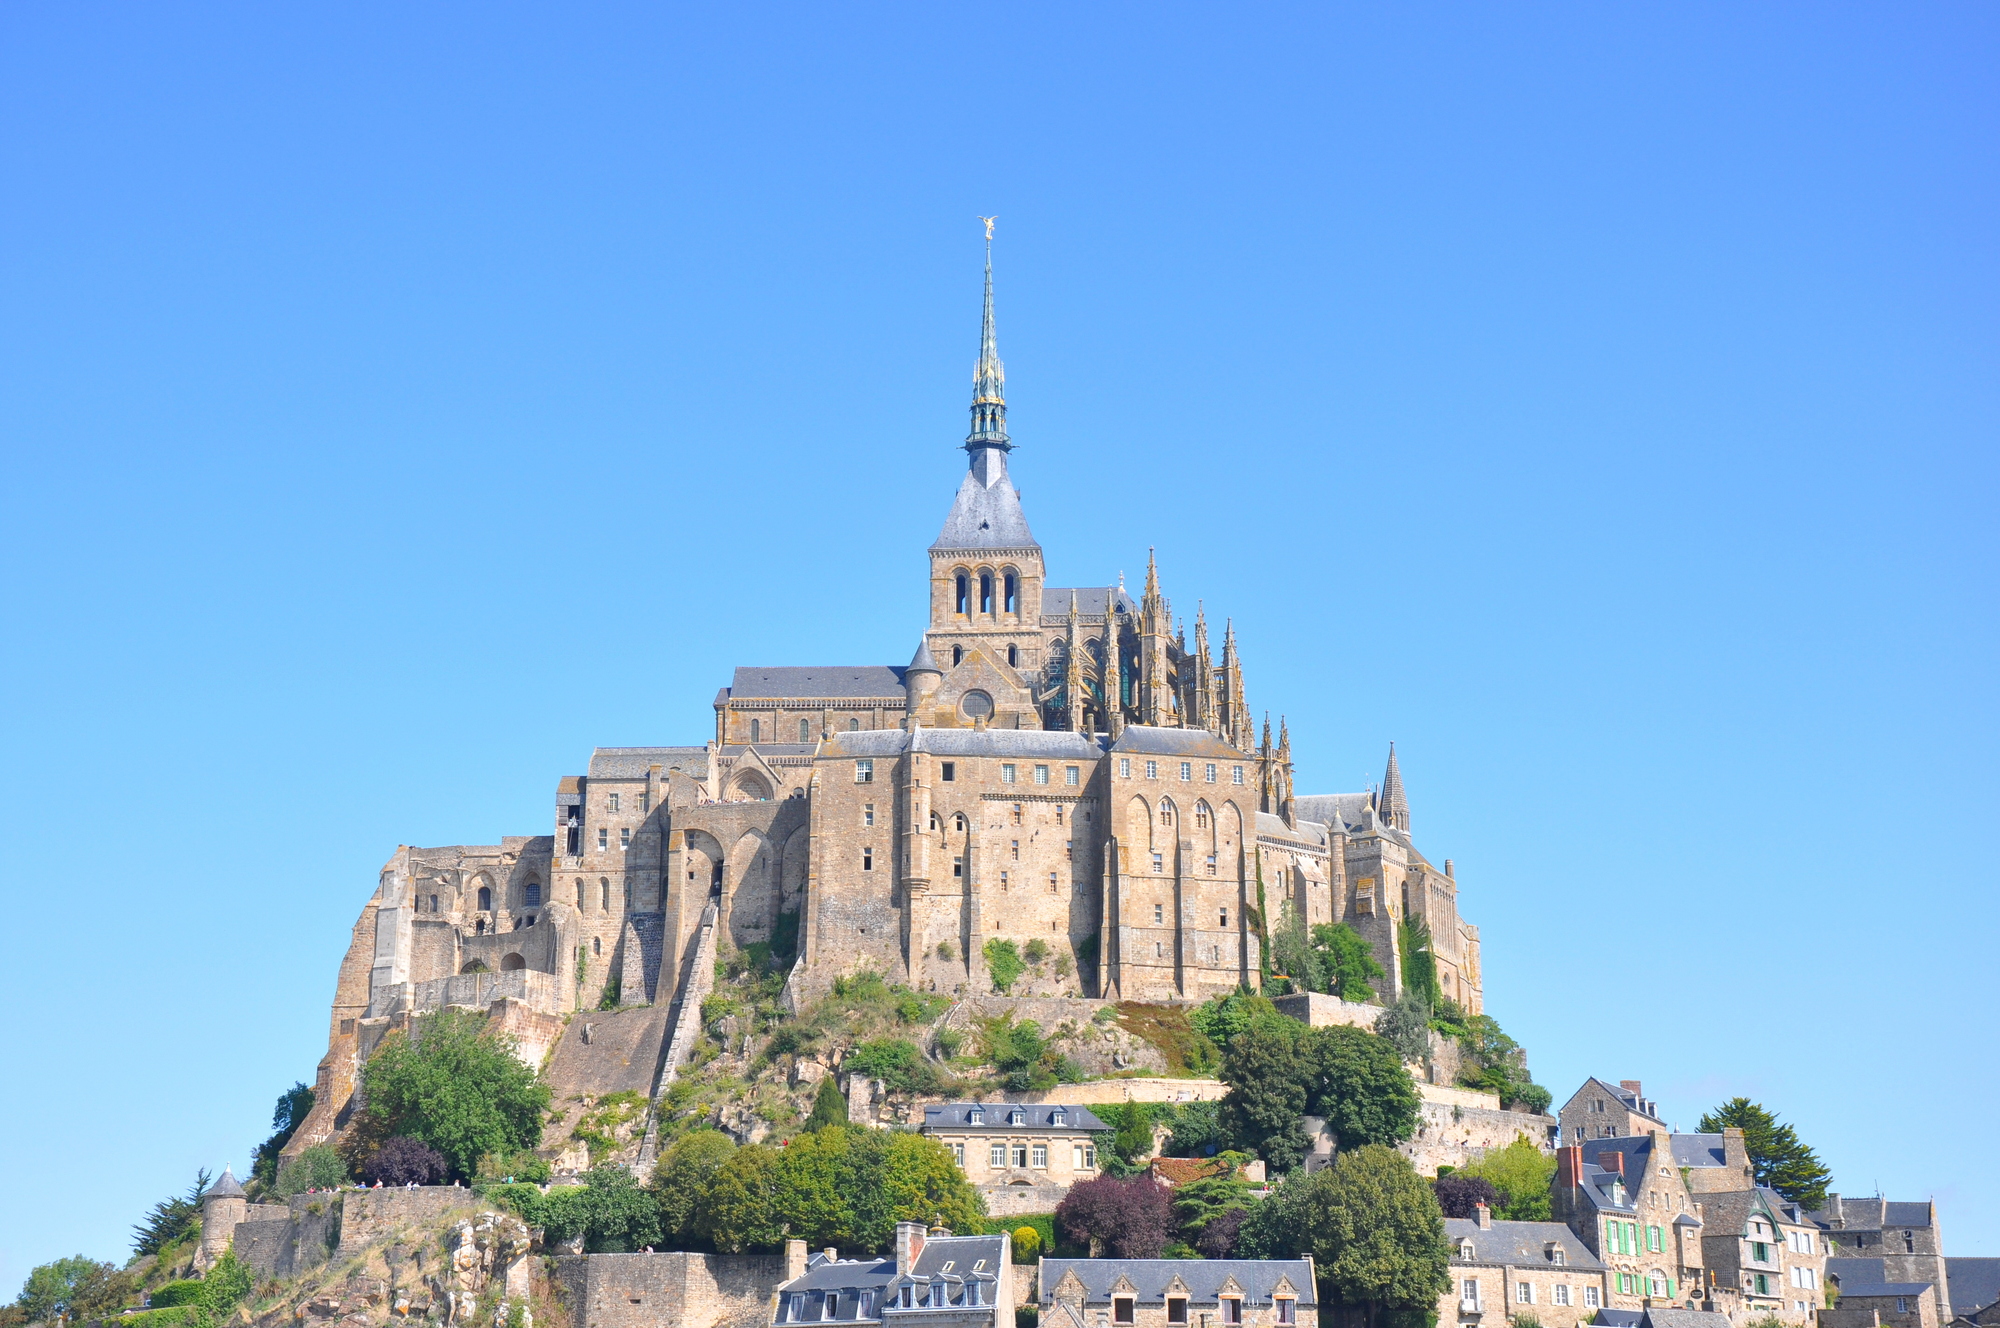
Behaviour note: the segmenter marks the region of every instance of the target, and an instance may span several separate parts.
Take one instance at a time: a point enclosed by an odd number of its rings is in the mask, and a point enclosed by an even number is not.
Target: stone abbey
[[[314,1114],[289,1151],[330,1135],[346,1119],[359,1066],[388,1029],[448,1004],[488,1010],[536,1060],[563,1036],[570,1011],[652,1004],[661,1040],[695,1015],[717,947],[767,945],[792,959],[787,992],[796,1007],[858,969],[939,993],[990,994],[989,941],[1041,942],[1053,959],[1011,985],[1013,995],[1197,1002],[1255,980],[1264,938],[1280,927],[1344,921],[1368,939],[1385,971],[1384,999],[1401,992],[1397,921],[1418,916],[1429,925],[1442,992],[1473,1013],[1482,1009],[1478,929],[1461,920],[1450,862],[1439,868],[1417,850],[1393,748],[1379,790],[1317,795],[1295,793],[1289,732],[1253,721],[1234,631],[1224,626],[1218,653],[1201,611],[1188,632],[1163,593],[1152,557],[1136,599],[1121,583],[1054,587],[1011,477],[989,251],[965,474],[927,559],[927,616],[907,665],[740,667],[716,696],[706,741],[679,746],[596,748],[584,773],[556,781],[552,833],[507,838],[494,847],[400,848],[382,870],[340,970]],[[666,1043],[630,1055],[660,1061]]]

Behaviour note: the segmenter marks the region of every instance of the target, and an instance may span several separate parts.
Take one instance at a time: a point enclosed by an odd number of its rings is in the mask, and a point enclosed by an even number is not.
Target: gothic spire
[[[986,224],[986,260],[981,342],[975,371],[970,433],[964,447],[970,452],[989,447],[1007,451],[1012,449],[1005,428],[1004,368],[998,355],[994,313],[991,250],[993,218],[980,218]]]
[[[1378,802],[1384,820],[1404,832],[1408,833],[1410,817],[1409,807],[1401,780],[1394,745],[1392,741]]]

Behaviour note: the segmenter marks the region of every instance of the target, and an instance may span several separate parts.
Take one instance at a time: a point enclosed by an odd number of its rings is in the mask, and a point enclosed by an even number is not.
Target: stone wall
[[[1051,1213],[1069,1193],[1070,1186],[1061,1184],[1025,1185],[1014,1184],[981,1186],[977,1187],[985,1199],[989,1216],[997,1217],[1004,1216]]]
[[[363,1189],[344,1192],[338,1252],[346,1257],[368,1244],[380,1242],[401,1228],[432,1222],[456,1208],[473,1206],[481,1201],[472,1191],[458,1186],[425,1186],[408,1188]]]
[[[572,1316],[567,1328],[748,1328],[769,1323],[774,1289],[784,1278],[784,1257],[777,1255],[726,1255],[674,1252],[646,1254],[599,1254],[556,1258],[554,1272]]]
[[[1384,1009],[1379,1005],[1346,1001],[1334,995],[1307,992],[1274,998],[1273,1003],[1280,1012],[1312,1027],[1349,1026],[1371,1030]]]
[[[256,1205],[250,1219],[236,1225],[232,1236],[237,1257],[264,1278],[287,1278],[325,1263],[341,1238],[345,1195],[303,1194],[294,1196],[286,1206]]]
[[[1544,1154],[1553,1154],[1555,1146],[1550,1132],[1558,1125],[1552,1116],[1501,1110],[1493,1094],[1426,1084],[1417,1085],[1422,1098],[1416,1135],[1399,1147],[1420,1174],[1434,1175],[1440,1164],[1460,1168],[1524,1136]]]

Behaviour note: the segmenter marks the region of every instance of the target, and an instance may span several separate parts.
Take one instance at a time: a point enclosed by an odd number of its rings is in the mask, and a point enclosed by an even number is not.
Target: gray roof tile
[[[1111,1128],[1084,1107],[1064,1104],[1014,1104],[1001,1103],[951,1103],[925,1108],[924,1129],[973,1128],[969,1118],[972,1111],[979,1110],[984,1118],[979,1127],[1008,1126],[1012,1113],[1021,1112],[1024,1118],[1021,1125],[1008,1128],[1100,1131]],[[1059,1111],[1066,1119],[1059,1128],[1050,1119]]]
[[[1947,1257],[1945,1261],[1949,1295],[1954,1315],[1967,1317],[2000,1302],[2000,1258],[1984,1257]]]
[[[1582,1243],[1564,1222],[1494,1221],[1484,1230],[1472,1219],[1446,1219],[1445,1228],[1455,1261],[1463,1261],[1458,1252],[1461,1241],[1470,1240],[1473,1246],[1472,1262],[1528,1265],[1548,1263],[1548,1244],[1553,1241],[1564,1253],[1564,1266],[1600,1271],[1604,1266]]]
[[[1304,1260],[1114,1259],[1043,1259],[1039,1291],[1044,1299],[1050,1298],[1067,1272],[1074,1271],[1085,1289],[1088,1302],[1106,1301],[1121,1275],[1130,1283],[1140,1304],[1162,1304],[1168,1285],[1177,1277],[1187,1286],[1191,1302],[1213,1303],[1226,1281],[1233,1278],[1250,1306],[1268,1306],[1281,1277],[1289,1282],[1301,1306],[1317,1305],[1311,1265]]]
[[[1111,749],[1121,754],[1181,756],[1198,756],[1222,760],[1243,761],[1251,759],[1249,754],[1238,751],[1206,730],[1129,725]]]
[[[738,667],[734,672],[728,695],[735,699],[894,699],[900,702],[905,695],[903,667],[890,665],[855,665],[851,666],[786,666]]]
[[[696,777],[706,776],[707,749],[701,746],[668,747],[598,748],[593,750],[588,769],[588,778],[600,780],[644,779],[651,765],[661,765],[663,773],[677,767],[683,772]]]

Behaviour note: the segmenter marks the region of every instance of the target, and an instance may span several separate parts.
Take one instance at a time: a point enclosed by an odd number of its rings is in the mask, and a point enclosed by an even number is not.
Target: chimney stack
[[[804,1239],[788,1239],[785,1248],[785,1281],[789,1282],[805,1274],[807,1260],[807,1247]]]
[[[1484,1230],[1491,1230],[1491,1211],[1488,1205],[1483,1202],[1477,1202],[1475,1206],[1475,1220],[1478,1228]]]
[[[1572,1145],[1559,1148],[1557,1152],[1557,1169],[1560,1185],[1571,1188],[1581,1187],[1583,1181],[1583,1166],[1582,1151],[1580,1147]]]
[[[1606,1149],[1599,1154],[1599,1165],[1606,1171],[1622,1178],[1624,1174],[1624,1156],[1621,1151],[1614,1149]]]
[[[899,1276],[907,1276],[912,1272],[926,1240],[926,1224],[918,1221],[901,1221],[895,1226],[894,1245],[897,1272]]]

